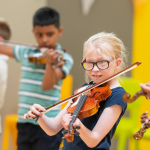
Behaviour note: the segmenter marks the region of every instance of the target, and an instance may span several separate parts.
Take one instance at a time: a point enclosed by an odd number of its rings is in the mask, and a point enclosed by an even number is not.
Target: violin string
[[[74,112],[73,115],[72,123],[73,122],[74,122],[77,117],[77,116],[79,113],[80,108],[83,100],[84,98],[84,96],[82,94],[79,98],[79,102],[78,102]]]
[[[76,107],[75,112],[74,113],[77,115],[74,117],[75,119],[77,118],[77,116],[79,113],[81,109],[83,107],[83,105],[85,102],[87,98],[87,95],[81,95],[81,99],[79,101]],[[72,119],[73,120],[73,122],[76,120]],[[76,118],[75,118],[76,117]]]
[[[71,133],[72,127],[73,124],[78,116],[78,115],[82,108],[87,98],[87,95],[82,95],[79,97],[79,101],[72,116],[73,117],[69,124],[69,133]]]
[[[73,132],[72,131],[72,126],[74,122],[77,117],[78,113],[77,115],[77,110],[82,99],[83,99],[82,94],[79,98],[79,102],[78,103],[72,116],[72,119],[69,124],[69,133]]]
[[[80,97],[79,97],[79,102],[77,104],[76,108],[75,108],[75,111],[74,111],[73,115],[76,116],[74,117],[75,119],[72,119],[73,120],[73,123],[77,117],[80,111],[81,110],[88,96],[87,95],[84,95],[82,94],[80,95]],[[89,85],[86,87],[87,88],[91,86],[94,84]],[[76,115],[74,115],[75,113]],[[75,117],[76,117],[76,118]]]
[[[79,97],[79,101],[72,116],[73,117],[69,124],[69,133],[73,132],[72,131],[72,126],[78,114],[77,115],[77,110],[79,105],[78,105],[83,98],[82,95]]]

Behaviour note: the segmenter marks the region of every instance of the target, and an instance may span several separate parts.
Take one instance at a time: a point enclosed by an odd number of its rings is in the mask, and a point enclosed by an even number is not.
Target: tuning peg
[[[80,129],[80,126],[76,126],[76,129]]]
[[[66,140],[65,139],[65,137],[62,137],[62,141]]]
[[[80,126],[77,126],[72,129],[80,129]]]
[[[62,134],[64,134],[68,133],[68,130],[64,130],[63,129]]]
[[[74,135],[79,136],[79,131],[78,133],[75,129]]]

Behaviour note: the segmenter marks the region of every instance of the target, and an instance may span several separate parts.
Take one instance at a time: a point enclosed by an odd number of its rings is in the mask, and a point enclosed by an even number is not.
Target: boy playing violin
[[[34,104],[30,109],[28,113],[23,116],[25,120],[28,116],[35,118],[37,114],[39,116],[38,122],[42,129],[50,136],[54,135],[60,131],[64,127],[67,131],[71,124],[73,128],[75,128],[79,132],[79,136],[74,136],[73,142],[67,142],[65,138],[62,150],[109,150],[111,145],[111,140],[115,132],[117,126],[127,107],[127,104],[123,101],[122,97],[125,91],[121,86],[118,81],[116,77],[113,78],[106,83],[109,84],[112,93],[106,100],[99,103],[100,107],[97,113],[89,117],[80,119],[76,118],[75,122],[71,122],[75,116],[67,113],[67,109],[71,107],[75,104],[73,98],[66,106],[53,120],[46,116],[39,111],[46,112],[45,108],[38,104]],[[117,38],[114,34],[102,32],[94,35],[87,40],[84,45],[82,65],[86,72],[88,78],[92,81],[84,85],[98,84],[116,74],[123,64],[124,52],[125,48],[121,40]]]
[[[16,59],[16,61],[22,63],[21,72],[21,76],[19,92],[19,102],[18,107],[19,105],[18,114],[19,118],[17,122],[18,134],[17,144],[18,146],[18,150],[58,150],[61,142],[61,138],[62,134],[60,132],[52,137],[48,136],[35,121],[31,119],[25,120],[23,119],[23,115],[28,112],[31,106],[35,103],[37,103],[44,107],[48,106],[60,101],[60,93],[62,84],[62,80],[68,75],[71,69],[73,64],[73,60],[71,56],[63,51],[61,47],[57,42],[59,37],[61,37],[63,29],[60,26],[60,22],[59,13],[55,10],[48,7],[44,7],[36,11],[33,18],[33,34],[40,48],[44,47],[48,49],[46,52],[46,64],[40,64],[28,62],[28,57],[31,53],[34,54],[39,50],[33,50],[28,47],[16,46],[12,47],[0,44],[0,53],[4,54]],[[66,60],[66,64],[64,64],[62,68],[54,67],[55,62],[58,57],[60,52],[62,55],[64,60]],[[53,118],[60,112],[61,108],[59,107],[50,112],[46,114],[48,117]]]

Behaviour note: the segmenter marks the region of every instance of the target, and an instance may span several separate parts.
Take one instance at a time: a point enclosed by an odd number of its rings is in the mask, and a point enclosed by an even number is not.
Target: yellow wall
[[[134,23],[133,30],[133,57],[132,61],[134,62],[138,61],[142,61],[142,65],[139,67],[138,67],[132,71],[132,77],[133,77],[140,80],[144,83],[150,81],[150,0],[133,0],[134,10]],[[150,112],[150,101],[149,101],[144,98],[143,99],[143,103],[141,107],[140,114],[140,115],[144,112],[148,110]],[[150,145],[150,141],[139,140],[140,146],[140,150],[146,150]],[[141,127],[140,121],[139,123],[139,127]],[[149,114],[150,117],[150,113]],[[140,116],[139,117],[140,119]]]

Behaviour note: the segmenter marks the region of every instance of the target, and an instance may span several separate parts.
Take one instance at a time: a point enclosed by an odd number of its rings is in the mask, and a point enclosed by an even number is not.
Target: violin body
[[[46,64],[46,58],[45,53],[43,53],[39,52],[32,55],[33,56],[28,56],[28,61],[32,63],[42,64]],[[63,59],[62,54],[59,54],[59,56],[56,60],[55,63],[51,64],[54,65],[56,67],[62,68],[65,63],[66,63],[66,60]]]
[[[33,63],[42,64],[46,64],[46,57],[41,53],[35,53],[37,54],[33,54],[33,55],[28,57],[28,61]]]
[[[106,100],[111,94],[110,85],[108,84],[103,84],[102,86],[98,87],[97,87],[93,89],[87,94],[88,96],[88,97],[79,114],[78,117],[80,119],[84,118],[89,117],[97,113],[100,106],[99,107],[99,102],[103,100]],[[78,97],[74,99],[76,101],[68,107],[67,112],[73,114],[74,110],[75,111],[79,97]],[[85,86],[80,88],[75,91],[75,94],[82,90],[82,89],[86,89],[87,86]]]
[[[79,133],[75,130],[78,128],[79,130],[79,127],[77,127],[75,128],[72,126],[78,116],[79,120],[80,119],[84,118],[89,117],[97,113],[100,106],[99,103],[104,100],[105,100],[111,95],[112,91],[110,89],[110,85],[106,83],[98,87],[97,87],[93,89],[89,92],[84,95],[83,94],[80,96],[74,99],[74,103],[73,103],[68,107],[67,112],[72,114],[72,119],[69,125],[69,130],[64,130],[62,133],[64,134],[63,139],[65,138],[67,141],[68,142],[72,142],[74,139],[74,135],[77,135],[78,137]],[[85,86],[80,88],[75,91],[75,94],[87,88],[89,86]]]
[[[89,100],[84,105],[81,110],[78,116],[79,120],[80,119],[84,118],[89,117],[97,113],[98,112],[98,108],[100,107],[98,102],[96,99],[96,101],[91,97],[87,99]],[[71,113],[72,116],[74,111],[75,111],[76,105],[72,106],[71,104],[70,106],[67,110],[68,113]]]

